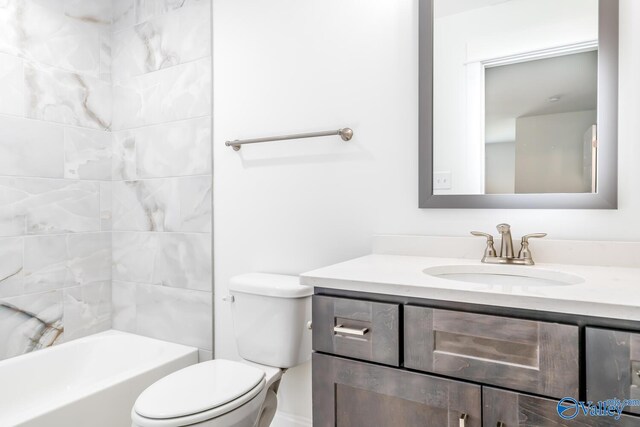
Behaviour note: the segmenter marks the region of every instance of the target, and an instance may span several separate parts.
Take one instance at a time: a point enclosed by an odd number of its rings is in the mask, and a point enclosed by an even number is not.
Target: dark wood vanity
[[[630,321],[498,307],[316,288],[313,300],[313,411],[314,427],[418,426],[453,427],[640,426],[640,407],[627,407],[621,418],[578,415],[574,420],[564,420],[558,415],[557,406],[560,399],[568,397],[581,401],[640,399],[640,332],[640,324]]]

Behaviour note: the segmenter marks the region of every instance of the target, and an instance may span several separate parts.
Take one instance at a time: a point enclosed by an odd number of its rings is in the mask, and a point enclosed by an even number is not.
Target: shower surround
[[[111,238],[110,234],[111,152],[111,134],[112,110],[109,56],[110,25],[104,8],[88,8],[81,2],[59,2],[8,0],[0,3],[0,237],[0,360],[110,328],[111,294]]]
[[[113,328],[200,348],[200,359],[212,358],[212,240],[211,61],[211,0],[186,1],[166,0],[121,0],[115,16],[112,44],[114,112],[113,127]]]
[[[0,360],[113,327],[201,348],[201,357],[210,357],[212,343],[211,274],[211,66],[210,1],[130,0],[101,1],[59,0],[0,0]]]

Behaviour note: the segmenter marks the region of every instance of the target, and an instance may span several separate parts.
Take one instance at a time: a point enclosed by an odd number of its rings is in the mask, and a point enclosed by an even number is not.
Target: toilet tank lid
[[[301,298],[309,296],[313,294],[313,288],[301,285],[297,276],[263,273],[249,273],[231,277],[229,289],[231,293],[235,292],[283,298]]]

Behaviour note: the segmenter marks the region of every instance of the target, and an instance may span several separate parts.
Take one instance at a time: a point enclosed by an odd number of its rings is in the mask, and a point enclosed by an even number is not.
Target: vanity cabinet
[[[414,306],[405,306],[404,311],[404,343],[405,355],[404,366],[408,368],[471,380],[493,385],[560,398],[567,396],[578,396],[579,368],[579,328],[576,326],[471,313]]]
[[[586,355],[587,377],[587,399],[595,401],[599,401],[616,397],[620,399],[640,399],[640,333],[636,333],[598,328],[586,328]],[[640,406],[627,406],[624,411],[634,413],[640,413]]]
[[[481,387],[477,385],[356,361],[315,353],[313,359],[314,407],[313,416],[315,427],[432,426],[478,427],[482,426]]]
[[[622,418],[578,415],[575,419],[565,420],[558,413],[558,401],[564,397],[595,402],[613,399],[640,399],[640,331],[640,325],[628,321],[430,300],[316,288],[313,300],[313,407],[314,427],[399,427],[408,426],[459,427],[477,426],[494,427],[586,427],[605,426],[640,427],[639,407],[626,407]]]
[[[639,419],[629,415],[624,415],[618,420],[611,417],[585,417],[581,416],[571,420],[564,420],[558,416],[557,411],[558,401],[524,394],[487,387],[483,387],[483,426],[500,427],[635,427],[640,425]]]

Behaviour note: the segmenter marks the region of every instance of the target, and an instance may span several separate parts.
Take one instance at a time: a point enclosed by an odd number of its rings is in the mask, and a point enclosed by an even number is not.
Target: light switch
[[[451,172],[435,172],[433,182],[433,190],[446,190],[451,189]]]

